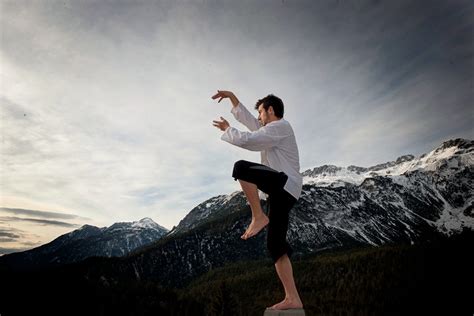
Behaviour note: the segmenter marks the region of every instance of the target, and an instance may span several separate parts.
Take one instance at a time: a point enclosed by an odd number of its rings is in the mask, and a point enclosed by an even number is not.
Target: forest
[[[473,282],[472,269],[474,262],[471,255],[474,238],[474,232],[467,230],[459,234],[432,242],[413,245],[400,244],[329,251],[293,259],[294,275],[307,315],[470,315],[474,312],[471,289]],[[265,260],[237,262],[210,271],[180,288],[163,287],[157,282],[147,280],[135,281],[119,278],[109,279],[99,276],[83,275],[84,267],[109,259],[95,258],[81,263],[37,271],[14,273],[0,267],[2,295],[0,310],[1,316],[31,314],[62,315],[263,315],[265,308],[283,299],[284,292],[271,261]]]

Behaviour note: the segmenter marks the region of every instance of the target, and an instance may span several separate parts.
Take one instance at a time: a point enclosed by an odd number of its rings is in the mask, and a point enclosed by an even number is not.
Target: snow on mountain
[[[396,241],[401,233],[406,236],[413,242],[422,231],[428,231],[430,226],[443,234],[452,234],[465,229],[474,229],[473,195],[474,161],[474,140],[456,139],[445,142],[428,153],[416,158],[411,155],[403,156],[394,161],[367,168],[352,166],[347,167],[327,166],[318,167],[304,172],[304,183],[310,190],[303,190],[302,201],[310,201],[312,211],[321,214],[320,218],[325,227],[342,231],[360,241],[365,241],[370,244],[378,244]],[[377,210],[378,215],[367,217],[365,223],[353,215],[364,213],[369,209]],[[402,224],[396,231],[388,224],[398,222]],[[328,200],[328,204],[321,203]]]
[[[316,167],[302,173],[304,178],[302,195],[293,212],[293,217],[305,212],[304,221],[294,217],[293,230],[301,232],[303,226],[309,231],[324,228],[346,235],[358,241],[373,244],[395,240],[400,233],[392,227],[387,227],[382,215],[378,215],[380,223],[373,224],[375,219],[367,214],[365,219],[358,214],[377,209],[377,212],[385,212],[385,216],[400,216],[392,220],[401,223],[396,225],[409,241],[415,240],[418,233],[414,227],[427,231],[429,226],[447,235],[465,228],[474,229],[472,209],[473,202],[472,189],[474,140],[454,139],[445,142],[431,151],[416,158],[412,155],[402,155],[395,160],[366,168],[352,165],[347,167],[328,165]],[[169,235],[190,230],[204,223],[222,216],[227,216],[248,204],[241,190],[231,194],[214,197],[200,204],[188,213],[178,226],[173,228]],[[307,239],[318,238],[310,233]],[[382,229],[392,232],[392,238],[387,233]],[[452,199],[457,197],[457,203]],[[299,208],[304,204],[304,209]],[[378,237],[366,237],[373,235]]]
[[[209,221],[221,216],[232,213],[239,209],[239,207],[242,203],[246,204],[246,199],[242,198],[242,191],[236,191],[228,195],[220,195],[209,199],[201,203],[190,211],[180,222],[180,223],[169,232],[168,236],[190,230],[193,228],[198,226],[207,221]]]
[[[132,222],[131,228],[142,229],[150,229],[162,231],[167,231],[167,229],[165,227],[161,226],[155,222],[151,219],[147,217],[136,222]]]
[[[460,165],[473,165],[473,141],[462,139],[458,139],[445,142],[440,146],[428,153],[416,158],[412,155],[405,155],[400,157],[393,161],[366,168],[352,165],[347,167],[340,167],[332,165],[325,165],[303,172],[303,184],[313,184],[319,186],[328,186],[332,187],[343,186],[347,183],[359,185],[367,178],[378,176],[397,176],[402,175],[407,172],[411,172],[417,170],[430,171],[434,171],[438,170],[447,163],[449,168],[455,168]]]
[[[159,232],[168,231],[167,229],[153,221],[152,219],[148,218],[144,218],[140,220],[133,222],[118,222],[105,229],[106,232],[113,232],[115,231],[126,230],[134,232],[142,230],[148,230],[157,231]]]

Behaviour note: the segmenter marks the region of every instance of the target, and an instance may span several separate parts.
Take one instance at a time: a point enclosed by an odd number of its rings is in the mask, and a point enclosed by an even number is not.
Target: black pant
[[[283,255],[286,254],[290,257],[293,251],[286,240],[286,236],[288,228],[289,212],[297,201],[292,195],[283,189],[288,177],[284,172],[279,172],[264,165],[242,160],[235,163],[232,175],[236,181],[238,179],[255,184],[260,190],[269,195],[267,202],[269,220],[267,235],[267,248],[274,263]]]

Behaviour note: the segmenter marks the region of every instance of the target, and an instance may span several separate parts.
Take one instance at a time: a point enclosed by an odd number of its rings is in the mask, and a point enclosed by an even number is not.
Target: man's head
[[[264,125],[277,120],[283,118],[284,110],[284,105],[281,99],[271,94],[262,99],[258,100],[255,106],[259,113],[258,120]]]

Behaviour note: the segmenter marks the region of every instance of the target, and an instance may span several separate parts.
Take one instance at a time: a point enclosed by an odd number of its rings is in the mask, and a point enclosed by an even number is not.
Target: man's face
[[[264,109],[263,104],[263,103],[259,105],[258,110],[259,114],[258,119],[264,127],[268,122],[269,124],[269,116],[268,112]]]

